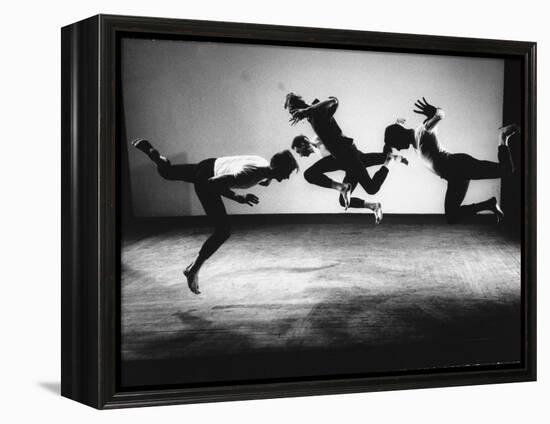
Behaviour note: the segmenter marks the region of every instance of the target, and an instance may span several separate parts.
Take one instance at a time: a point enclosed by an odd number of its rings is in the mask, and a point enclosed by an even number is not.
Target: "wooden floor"
[[[456,366],[520,361],[520,245],[490,224],[448,225],[440,221],[430,224],[406,223],[390,219],[375,227],[370,217],[360,216],[330,223],[236,225],[232,238],[204,265],[200,278],[201,295],[195,296],[188,289],[181,271],[192,259],[209,233],[208,227],[174,229],[123,243],[121,274],[122,279],[121,336],[123,361],[158,360],[182,361],[191,358],[239,355],[257,352],[331,352],[379,352],[373,358],[385,358],[384,368]],[[415,352],[419,361],[407,363],[406,359]],[[371,364],[369,370],[379,370],[379,365]]]

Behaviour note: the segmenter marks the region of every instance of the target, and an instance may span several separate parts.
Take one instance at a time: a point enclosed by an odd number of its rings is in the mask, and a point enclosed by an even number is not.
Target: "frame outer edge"
[[[99,408],[103,409],[116,394],[117,377],[116,373],[117,355],[117,338],[112,336],[117,333],[117,277],[117,218],[117,146],[119,136],[116,126],[116,118],[117,96],[115,80],[116,76],[116,53],[114,31],[106,20],[104,15],[98,15],[98,24],[99,51],[98,60],[98,130],[98,200],[98,295],[100,300],[99,309],[99,343],[98,372],[99,381],[98,390]]]
[[[97,236],[97,160],[98,108],[97,59],[97,17],[92,17],[62,29],[62,72],[61,149],[62,171],[61,179],[62,197],[62,227],[61,246],[62,251],[61,280],[62,289],[61,316],[62,340],[61,395],[93,407],[98,407],[98,371],[100,367],[98,360],[98,341],[101,337],[98,333],[97,328],[100,300],[97,295]]]
[[[528,265],[525,284],[528,289],[526,300],[526,307],[525,328],[527,350],[526,363],[531,381],[537,381],[537,259],[537,163],[536,159],[537,145],[537,44],[533,42],[529,47],[526,59],[527,72],[526,77],[526,92],[530,96],[526,106],[526,114],[525,121],[528,125],[530,131],[526,155],[526,169],[528,169],[528,177],[523,191],[527,194],[526,198],[527,218],[525,223],[526,235],[524,242],[527,250],[527,261]]]
[[[527,208],[528,219],[524,226],[529,233],[527,272],[528,287],[526,317],[525,366],[518,370],[471,373],[418,374],[410,377],[305,381],[294,383],[251,385],[229,385],[217,388],[205,387],[189,390],[150,390],[142,392],[117,392],[116,366],[116,250],[116,144],[118,140],[115,125],[116,97],[116,31],[137,31],[208,36],[209,32],[218,36],[226,31],[226,38],[241,36],[248,39],[279,39],[286,42],[301,42],[327,43],[335,46],[348,44],[366,48],[371,45],[389,48],[402,41],[404,49],[416,50],[412,46],[438,54],[447,46],[450,52],[492,52],[496,55],[522,55],[525,61],[525,85],[528,101],[524,103],[525,118],[530,132],[527,139],[525,163],[530,166],[525,191],[530,201],[536,193],[536,43],[408,35],[232,23],[144,18],[110,15],[98,15],[63,29],[62,45],[62,211],[62,335],[62,395],[99,409],[138,406],[268,398],[495,383],[529,381],[536,379],[536,232],[536,198],[532,208]],[[83,53],[74,58],[67,50],[67,36]],[[73,82],[68,95],[67,77]],[[90,72],[89,64],[96,70]]]

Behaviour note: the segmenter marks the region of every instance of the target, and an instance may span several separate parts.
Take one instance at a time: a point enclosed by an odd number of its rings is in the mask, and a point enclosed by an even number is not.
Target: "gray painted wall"
[[[503,60],[367,52],[178,41],[125,39],[122,46],[123,100],[128,142],[137,137],[147,138],[173,162],[196,162],[209,157],[244,154],[256,154],[269,158],[273,153],[289,147],[292,138],[299,133],[314,135],[306,122],[290,127],[288,113],[283,108],[285,94],[290,91],[302,94],[306,100],[336,96],[341,103],[335,116],[345,133],[353,138],[362,151],[382,151],[384,128],[398,117],[406,118],[409,126],[416,127],[423,119],[412,112],[414,101],[422,95],[433,104],[444,108],[447,115],[439,130],[440,140],[449,151],[468,153],[480,159],[497,160],[497,129],[502,123],[503,77]],[[129,147],[132,200],[136,216],[199,215],[203,212],[190,184],[162,180],[146,156]],[[376,196],[368,196],[359,187],[354,194],[383,203],[385,212],[406,213],[442,213],[446,183],[420,166],[412,151],[408,153],[410,167],[394,166],[385,184]],[[253,208],[226,200],[229,213],[341,213],[336,192],[307,184],[301,173],[317,158],[299,159],[301,171],[286,182],[248,190],[260,196],[260,204]],[[499,193],[499,180],[473,181],[465,202],[479,201]]]

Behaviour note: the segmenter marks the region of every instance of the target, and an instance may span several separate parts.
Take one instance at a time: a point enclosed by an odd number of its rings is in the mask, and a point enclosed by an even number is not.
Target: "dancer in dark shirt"
[[[334,97],[330,97],[326,100],[321,102],[316,100],[309,106],[302,97],[290,92],[286,97],[284,108],[289,110],[292,117],[290,121],[293,125],[304,119],[310,123],[319,140],[332,158],[323,158],[304,173],[304,177],[312,184],[337,190],[340,194],[340,202],[346,209],[351,206],[350,194],[358,183],[369,194],[376,194],[380,189],[388,174],[390,163],[401,160],[401,156],[394,154],[390,149],[381,154],[373,154],[369,156],[358,150],[352,138],[345,136],[334,118],[338,105],[338,100]],[[375,213],[377,224],[381,219],[381,211],[379,203],[366,204],[359,198],[352,207],[366,207],[370,209],[379,209]],[[333,180],[324,174],[336,170],[343,170],[347,173],[342,183]],[[371,177],[365,167],[379,164],[383,166]]]
[[[328,152],[337,160],[349,176],[357,181],[368,194],[376,194],[385,180],[389,171],[388,167],[389,163],[398,159],[394,154],[388,153],[382,167],[371,177],[361,161],[360,154],[352,139],[344,135],[333,116],[338,106],[338,101],[335,97],[331,97],[326,100],[308,105],[302,97],[290,92],[286,97],[284,108],[289,110],[292,117],[290,121],[293,125],[304,119],[308,121],[319,138],[323,143]],[[338,183],[325,176],[313,183],[328,188],[332,188],[340,192],[343,197],[345,206],[349,207],[351,187],[351,183]]]
[[[292,143],[292,149],[302,157],[308,157],[313,154],[317,154],[322,157],[310,167],[304,171],[304,177],[309,183],[323,187],[328,187],[337,189],[339,183],[334,182],[324,174],[332,172],[345,170],[345,165],[341,164],[336,158],[331,155],[324,145],[321,139],[317,137],[314,141],[310,141],[308,137],[304,135],[300,135],[295,137]],[[379,224],[383,216],[381,203],[377,202],[369,202],[358,197],[351,197],[347,206],[344,195],[340,192],[339,197],[339,202],[342,207],[346,208],[365,208],[373,211],[375,218],[375,224]],[[365,153],[358,150],[359,158],[364,168],[372,166],[382,165],[389,166],[388,154],[383,152],[377,153]],[[342,185],[350,184],[350,196],[359,182],[352,175],[346,172]],[[407,164],[407,160],[396,154],[400,158],[402,163]]]

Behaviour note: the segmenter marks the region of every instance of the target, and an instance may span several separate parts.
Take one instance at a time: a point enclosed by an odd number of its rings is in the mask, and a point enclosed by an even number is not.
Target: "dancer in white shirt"
[[[385,131],[385,145],[398,150],[406,149],[412,146],[425,166],[448,183],[445,199],[445,213],[449,223],[453,223],[482,211],[492,211],[500,222],[504,215],[494,196],[482,202],[468,205],[461,205],[467,193],[470,180],[495,179],[510,176],[514,170],[508,143],[510,137],[519,132],[519,127],[515,124],[505,126],[500,128],[498,134],[498,163],[484,160],[479,160],[467,154],[461,153],[451,153],[445,150],[440,143],[436,133],[437,126],[445,115],[442,109],[431,105],[423,98],[415,103],[415,112],[427,117],[417,129],[406,128],[399,123],[388,126]]]
[[[247,189],[257,184],[268,185],[273,178],[279,182],[288,179],[293,170],[297,170],[298,166],[291,152],[287,150],[275,154],[269,162],[260,156],[235,156],[206,159],[197,164],[171,164],[169,160],[159,154],[149,141],[139,138],[132,142],[133,146],[143,152],[156,164],[159,173],[164,179],[189,182],[194,184],[195,191],[202,205],[214,228],[214,232],[203,244],[196,258],[184,271],[190,291],[200,295],[198,274],[203,264],[230,236],[230,222],[221,196],[243,204],[254,205],[260,202],[258,197],[250,193],[243,195],[237,194],[231,189]]]

